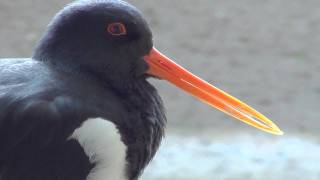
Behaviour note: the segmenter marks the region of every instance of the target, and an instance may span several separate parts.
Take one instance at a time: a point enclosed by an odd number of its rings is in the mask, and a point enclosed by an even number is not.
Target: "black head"
[[[34,54],[33,58],[37,60],[46,61],[58,66],[83,73],[90,73],[105,80],[120,83],[126,83],[137,77],[143,76],[149,67],[142,58],[152,49],[152,34],[147,23],[137,9],[124,1],[116,0],[79,0],[69,5],[59,12],[50,24],[44,36],[40,42]]]

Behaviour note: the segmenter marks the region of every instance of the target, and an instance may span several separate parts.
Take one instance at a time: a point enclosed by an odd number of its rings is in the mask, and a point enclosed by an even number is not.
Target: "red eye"
[[[117,23],[119,22],[115,23],[110,23],[107,28],[108,33],[109,33],[114,36],[118,36],[125,35],[127,34],[125,25],[121,23]]]

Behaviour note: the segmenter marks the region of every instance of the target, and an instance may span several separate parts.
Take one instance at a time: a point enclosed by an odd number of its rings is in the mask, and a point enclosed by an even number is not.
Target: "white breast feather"
[[[126,169],[126,147],[122,141],[121,142],[121,137],[115,125],[111,122],[107,120],[100,118],[96,118],[92,119],[89,119],[84,122],[81,127],[75,130],[69,139],[76,139],[83,148],[86,154],[89,158],[91,163],[95,163],[96,165],[90,173],[87,178],[87,180],[125,180],[127,179],[125,171]]]

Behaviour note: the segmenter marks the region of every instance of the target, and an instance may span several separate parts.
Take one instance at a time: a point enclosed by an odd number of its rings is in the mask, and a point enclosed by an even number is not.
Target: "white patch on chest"
[[[100,118],[95,118],[93,119],[89,119],[84,122],[81,127],[75,130],[69,139],[76,139],[83,148],[86,154],[89,158],[91,163],[95,163],[96,165],[92,170],[88,176],[86,180],[126,180],[126,147],[122,141],[121,142],[121,137],[115,125],[111,122],[107,120]]]

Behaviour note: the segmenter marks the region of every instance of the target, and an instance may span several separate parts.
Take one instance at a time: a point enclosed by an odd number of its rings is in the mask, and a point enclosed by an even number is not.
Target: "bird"
[[[152,78],[169,81],[176,86],[211,106],[216,108],[242,121],[269,133],[279,135],[284,134],[272,121],[239,100],[194,75],[163,54],[154,47],[153,36],[150,26],[138,9],[125,1],[117,0],[79,0],[70,3],[55,15],[37,45],[31,58],[12,58],[0,59],[0,180],[137,180],[141,175],[156,153],[164,134],[166,122],[166,117],[163,103],[156,89],[148,80]]]

